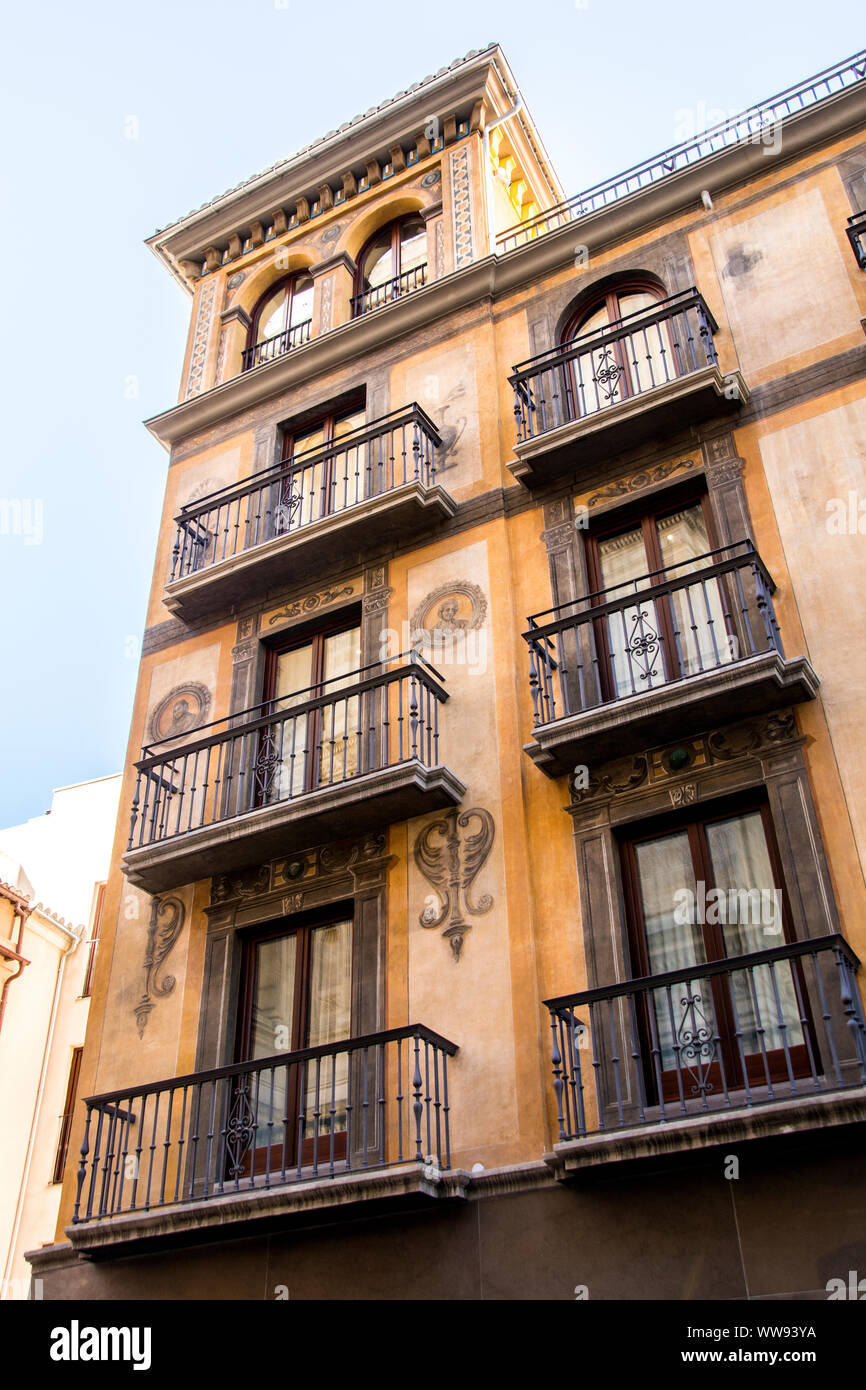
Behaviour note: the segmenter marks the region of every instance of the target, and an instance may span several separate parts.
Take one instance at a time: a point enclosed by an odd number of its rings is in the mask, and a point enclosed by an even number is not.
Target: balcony
[[[124,864],[130,882],[152,894],[335,838],[349,837],[459,803],[466,788],[438,759],[439,706],[449,699],[438,674],[414,652],[391,663],[372,665],[205,726],[192,737],[176,736],[142,749]]]
[[[733,709],[739,718],[815,698],[819,681],[806,658],[785,659],[773,605],[774,582],[750,542],[746,540],[528,618],[529,628],[523,635],[529,647],[530,683],[534,715],[533,741],[524,750],[549,777],[568,774],[577,764],[586,765],[673,739],[682,739],[729,718]]]
[[[748,399],[748,390],[738,371],[724,375],[719,367],[713,336],[718,326],[700,294],[693,288],[607,326],[517,365],[509,379],[514,389],[517,439],[510,471],[528,484],[540,483],[588,465],[609,454],[629,449],[668,430],[679,430],[698,421],[734,410]]]
[[[165,590],[165,606],[188,622],[257,596],[261,591],[301,580],[335,557],[347,561],[398,532],[403,535],[431,527],[454,514],[457,505],[436,479],[436,451],[442,440],[431,420],[415,403],[342,436],[327,446],[300,453],[289,463],[269,468],[183,508],[175,520],[177,528],[170,579]]]
[[[86,1253],[118,1251],[131,1243],[149,1239],[199,1239],[209,1227],[224,1239],[229,1227],[278,1217],[284,1222],[314,1211],[320,1224],[330,1209],[385,1199],[393,1206],[426,1204],[432,1198],[463,1196],[466,1175],[451,1173],[448,1060],[458,1052],[457,1045],[418,1024],[89,1097],[73,1218],[67,1233],[74,1247]]]
[[[427,282],[427,263],[425,262],[389,279],[378,286],[374,286],[360,294],[351,297],[351,315],[354,319],[423,287]]]
[[[312,319],[307,319],[284,330],[245,349],[242,356],[242,371],[246,371],[282,355],[288,351],[309,341],[311,336]]]
[[[861,963],[841,936],[834,933],[547,1000],[552,1032],[552,1065],[559,1140],[548,1161],[564,1176],[605,1163],[663,1156],[672,1152],[769,1134],[846,1123],[866,1116],[866,1026],[855,977]],[[741,913],[745,895],[739,893],[740,913],[727,921],[759,920]]]
[[[854,253],[857,263],[861,270],[866,270],[866,211],[861,211],[849,217],[846,231]]]

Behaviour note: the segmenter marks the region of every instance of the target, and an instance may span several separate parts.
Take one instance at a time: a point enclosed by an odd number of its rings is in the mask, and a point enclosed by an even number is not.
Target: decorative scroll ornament
[[[237,1080],[226,1130],[225,1143],[228,1171],[228,1176],[235,1179],[243,1174],[245,1167],[245,1159],[250,1150],[256,1130],[256,1118],[249,1096],[249,1076],[243,1073]]]
[[[616,500],[665,480],[674,473],[695,471],[697,465],[693,459],[686,458],[664,462],[643,469],[627,477],[616,480],[588,497],[586,506],[591,509],[604,502]]]
[[[354,592],[352,584],[347,584],[340,587],[333,586],[309,595],[302,599],[288,603],[269,617],[268,624],[270,626],[281,620],[301,616],[308,613],[314,612],[322,606],[335,602],[345,595],[350,595]]]
[[[597,355],[598,359],[597,370],[592,379],[595,384],[601,387],[606,401],[620,400],[619,378],[625,371],[617,361],[611,346],[606,346]]]
[[[715,1089],[709,1077],[716,1051],[716,1045],[709,1019],[701,1007],[702,997],[700,992],[692,992],[689,984],[686,995],[679,1000],[683,1012],[677,1031],[677,1048],[680,1066],[684,1066],[694,1081],[691,1090],[693,1095],[703,1095]]]
[[[439,899],[439,907],[429,900],[418,920],[424,929],[434,929],[449,922],[442,934],[450,943],[455,962],[459,960],[465,934],[472,928],[461,912],[461,896],[466,912],[474,916],[486,914],[492,908],[494,900],[489,894],[484,894],[474,903],[469,892],[475,879],[489,855],[494,839],[495,827],[492,815],[486,809],[474,808],[458,814],[456,809],[447,812],[445,816],[429,824],[419,835],[414,847],[415,862],[421,872],[433,886]],[[459,834],[477,820],[480,828],[469,834]]]
[[[180,935],[185,917],[185,906],[176,895],[163,898],[153,897],[144,961],[145,989],[141,999],[134,1009],[139,1036],[142,1037],[150,1013],[155,1006],[155,998],[167,997],[173,992],[176,982],[175,977],[170,975],[160,978],[159,972]]]

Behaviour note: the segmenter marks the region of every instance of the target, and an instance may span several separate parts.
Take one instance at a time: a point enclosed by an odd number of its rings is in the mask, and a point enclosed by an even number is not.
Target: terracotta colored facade
[[[866,667],[858,626],[866,575],[861,504],[866,453],[866,278],[846,226],[866,204],[866,83],[848,74],[745,138],[621,190],[560,207],[563,194],[501,50],[492,47],[460,62],[154,236],[150,245],[193,298],[179,403],[147,424],[169,451],[168,477],[121,803],[136,810],[131,843],[121,813],[80,1085],[81,1096],[102,1096],[230,1065],[238,1059],[244,941],[257,930],[338,905],[353,921],[351,1037],[422,1025],[458,1048],[448,1060],[450,1158],[424,1134],[422,1158],[285,1182],[240,1184],[209,1197],[193,1172],[188,1201],[85,1218],[99,1109],[91,1125],[80,1212],[69,1164],[55,1249],[34,1259],[48,1297],[172,1296],[321,1297],[572,1297],[575,1284],[600,1297],[720,1297],[820,1290],[863,1252],[866,1200],[856,1161],[864,1113],[862,1012],[844,985],[866,947],[864,777],[859,708]],[[652,1024],[628,1002],[597,1000],[599,1032],[559,1030],[581,1064],[585,1116],[577,1118],[577,1081],[552,1054],[549,1000],[638,979],[625,842],[720,815],[725,807],[758,807],[772,830],[786,925],[761,939],[799,983],[798,1013],[773,1034],[782,1082],[767,1089],[755,1041],[752,1096],[717,1075],[719,1037],[690,1055],[688,1104],[660,1116]],[[332,770],[285,793],[286,748],[245,803],[240,758],[259,758],[269,728],[268,653],[340,621],[360,628],[356,704],[319,718]],[[613,635],[640,615],[605,583],[613,609],[590,618],[602,540],[650,518],[702,507],[714,563],[730,567],[648,599],[655,631]],[[350,465],[336,445],[318,458],[353,495],[301,520],[284,447],[326,413],[364,411],[367,432]],[[420,218],[426,237],[425,269],[373,296],[356,277],[369,238],[397,218]],[[245,371],[263,294],[284,276],[312,276],[310,324]],[[687,593],[706,610],[668,637],[666,673],[630,690],[619,683],[659,655],[659,611]],[[606,294],[643,295],[636,329],[612,323],[581,352],[569,345]],[[385,1153],[396,1143],[393,1058],[375,1073]],[[810,1203],[809,1235],[783,1251],[784,1202]],[[731,1152],[741,1159],[736,1232],[723,1162]],[[653,1268],[639,1262],[615,1212],[658,1252]],[[783,945],[828,938],[795,972]],[[681,1021],[661,1061],[671,1076],[687,1042]],[[426,686],[401,654],[414,646],[437,671]],[[105,1118],[99,1154],[113,1172],[115,1153]],[[441,1289],[412,1283],[434,1260]],[[800,1040],[793,1082],[784,1032]],[[184,1172],[169,1123],[170,1174]],[[366,1293],[345,1272],[362,1261]],[[688,1232],[670,1229],[675,1199]],[[146,746],[152,776],[134,769]],[[710,1263],[681,1251],[715,1249]]]

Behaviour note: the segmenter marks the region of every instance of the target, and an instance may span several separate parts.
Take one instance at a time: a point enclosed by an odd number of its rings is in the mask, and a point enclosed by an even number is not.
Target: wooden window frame
[[[292,1035],[287,1052],[294,1052],[307,1046],[310,1012],[312,937],[316,930],[348,920],[352,921],[352,955],[349,984],[351,994],[350,1037],[355,1035],[355,1003],[353,987],[356,925],[354,900],[350,899],[332,903],[281,919],[276,923],[252,929],[244,934],[241,945],[240,981],[234,1054],[236,1063],[249,1061],[255,976],[256,949],[261,943],[294,935],[298,937],[295,962]],[[287,1096],[286,1114],[296,1118],[299,1104],[297,1069],[293,1069],[292,1078]],[[268,1146],[256,1148],[253,1160],[253,1172],[265,1171],[268,1161]],[[315,1139],[304,1139],[301,1157],[302,1163],[313,1162]],[[346,1133],[335,1134],[335,1159],[346,1157]],[[318,1138],[319,1159],[327,1158],[330,1153],[330,1134]],[[285,1155],[286,1167],[297,1162],[297,1135],[292,1139],[291,1152]],[[275,1164],[274,1151],[271,1147],[270,1166]],[[249,1174],[249,1157],[245,1170]]]
[[[579,335],[582,325],[602,307],[607,307],[610,328],[620,322],[622,318],[620,301],[623,296],[642,293],[652,294],[660,302],[668,297],[668,292],[661,282],[647,276],[637,276],[633,279],[618,279],[582,301],[568,317],[560,335],[560,345],[566,346]]]
[[[270,299],[276,296],[280,289],[287,286],[289,290],[286,302],[286,315],[285,322],[279,332],[289,332],[292,326],[291,319],[297,281],[302,278],[311,279],[308,269],[300,268],[281,277],[266,288],[259,297],[252,312],[250,326],[247,336],[247,350],[253,350],[259,341],[258,332],[263,312]]]
[[[402,249],[401,232],[406,223],[412,220],[418,220],[424,223],[426,234],[426,222],[422,212],[418,210],[408,212],[376,229],[367,239],[359,253],[355,278],[354,295],[356,299],[369,291],[372,287],[365,285],[365,262],[367,255],[384,230],[391,229],[391,251],[393,259],[394,271],[389,280],[398,280],[402,274]]]
[[[321,692],[324,675],[325,640],[329,637],[363,627],[360,605],[353,605],[348,609],[343,609],[326,619],[321,620],[314,625],[288,631],[272,642],[267,644],[262,675],[262,712],[276,704],[275,681],[279,656],[300,647],[312,645],[310,698],[314,698],[317,691]],[[305,760],[303,795],[315,789],[317,784],[316,769],[316,757],[323,713],[318,709],[307,714],[307,750]]]
[[[281,427],[279,433],[279,465],[285,471],[280,487],[280,504],[290,506],[293,486],[295,456],[294,452],[297,439],[317,428],[321,428],[323,435],[321,448],[323,452],[337,441],[336,428],[342,419],[362,411],[366,414],[366,392],[363,397],[359,396],[354,404],[341,404],[302,421]],[[333,506],[333,490],[335,466],[335,456],[333,451],[324,459],[321,490],[323,503],[320,517],[330,516],[340,509]]]
[[[621,863],[631,978],[644,978],[651,975],[635,845],[686,829],[696,882],[703,880],[708,894],[715,885],[706,833],[706,826],[759,810],[775,888],[779,891],[782,911],[782,942],[795,942],[790,906],[775,829],[765,789],[758,786],[699,808],[692,807],[655,816],[617,831]],[[723,982],[727,977],[715,976],[712,981],[713,1008],[722,1038],[722,1053],[729,1090],[743,1087],[742,1065],[735,1049],[733,1017]],[[651,1094],[658,1087],[650,1061],[649,997],[643,994],[638,1001],[638,1021],[644,1042],[645,1079]],[[722,923],[699,922],[707,963],[726,959]],[[805,1024],[815,1068],[820,1071],[820,1056],[800,961],[790,962],[805,1009]],[[772,1082],[787,1079],[787,1066],[783,1049],[768,1054],[768,1068]],[[789,1048],[796,1075],[810,1075],[809,1048],[804,1044]],[[746,1070],[749,1086],[765,1084],[766,1077],[758,1055],[746,1055]],[[670,1073],[663,1073],[665,1100],[676,1098],[678,1091]],[[722,1074],[715,1063],[718,1074],[716,1089],[720,1088]],[[700,964],[695,965],[695,977],[700,975]]]
[[[661,495],[621,508],[591,527],[584,539],[587,573],[593,607],[605,603],[598,542],[639,527],[643,537],[648,573],[662,571],[663,559],[656,524],[667,515],[697,504],[701,505],[710,552],[718,549],[721,545],[707,487],[702,479],[686,483]],[[664,598],[655,602],[662,636],[662,657],[666,682],[679,679],[683,672],[674,669],[676,646],[669,602]],[[595,638],[600,658],[600,678],[603,698],[607,703],[616,699],[607,626],[603,618],[595,622]],[[730,612],[729,596],[726,592],[725,599]],[[724,584],[724,576],[718,582]]]
[[[81,998],[87,998],[91,996],[95,973],[95,965],[101,929],[107,883],[103,882],[97,885],[90,938],[88,944],[88,953]]]
[[[608,327],[614,328],[622,321],[621,298],[627,294],[651,293],[659,303],[667,297],[668,292],[662,283],[646,276],[630,279],[618,279],[582,302],[566,321],[560,336],[560,345],[564,348],[572,346],[574,339],[580,335],[583,326],[602,306],[607,308],[609,322]],[[624,338],[617,338],[613,345],[614,360],[619,371],[617,384],[621,400],[631,399],[637,393],[633,392],[630,365],[623,347]],[[569,362],[565,365],[567,398],[573,402],[577,399],[573,363]]]
[[[64,1109],[61,1119],[61,1125],[52,1178],[52,1184],[62,1183],[67,1159],[80,1075],[83,1052],[83,1046],[73,1047]]]

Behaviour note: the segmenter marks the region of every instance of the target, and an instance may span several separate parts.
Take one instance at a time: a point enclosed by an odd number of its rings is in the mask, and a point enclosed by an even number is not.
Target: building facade
[[[69,1140],[97,955],[104,896],[116,826],[121,778],[118,774],[54,790],[49,811],[21,825],[0,830],[0,966],[3,982],[0,1006],[0,1084],[4,1121],[0,1160],[0,1301],[23,1299],[42,1290],[31,1286],[31,1272],[24,1252],[53,1242],[66,1166],[70,1159]]]
[[[864,588],[866,84],[861,56],[577,198],[566,199],[502,51],[496,45],[459,61],[153,236],[149,245],[193,299],[179,402],[147,424],[170,453],[167,486],[121,801],[131,814],[116,843],[75,1121],[55,1247],[31,1256],[48,1298],[721,1298],[826,1295],[827,1281],[866,1264],[866,1201],[861,1171],[866,1060],[859,960],[866,946],[859,600]]]

